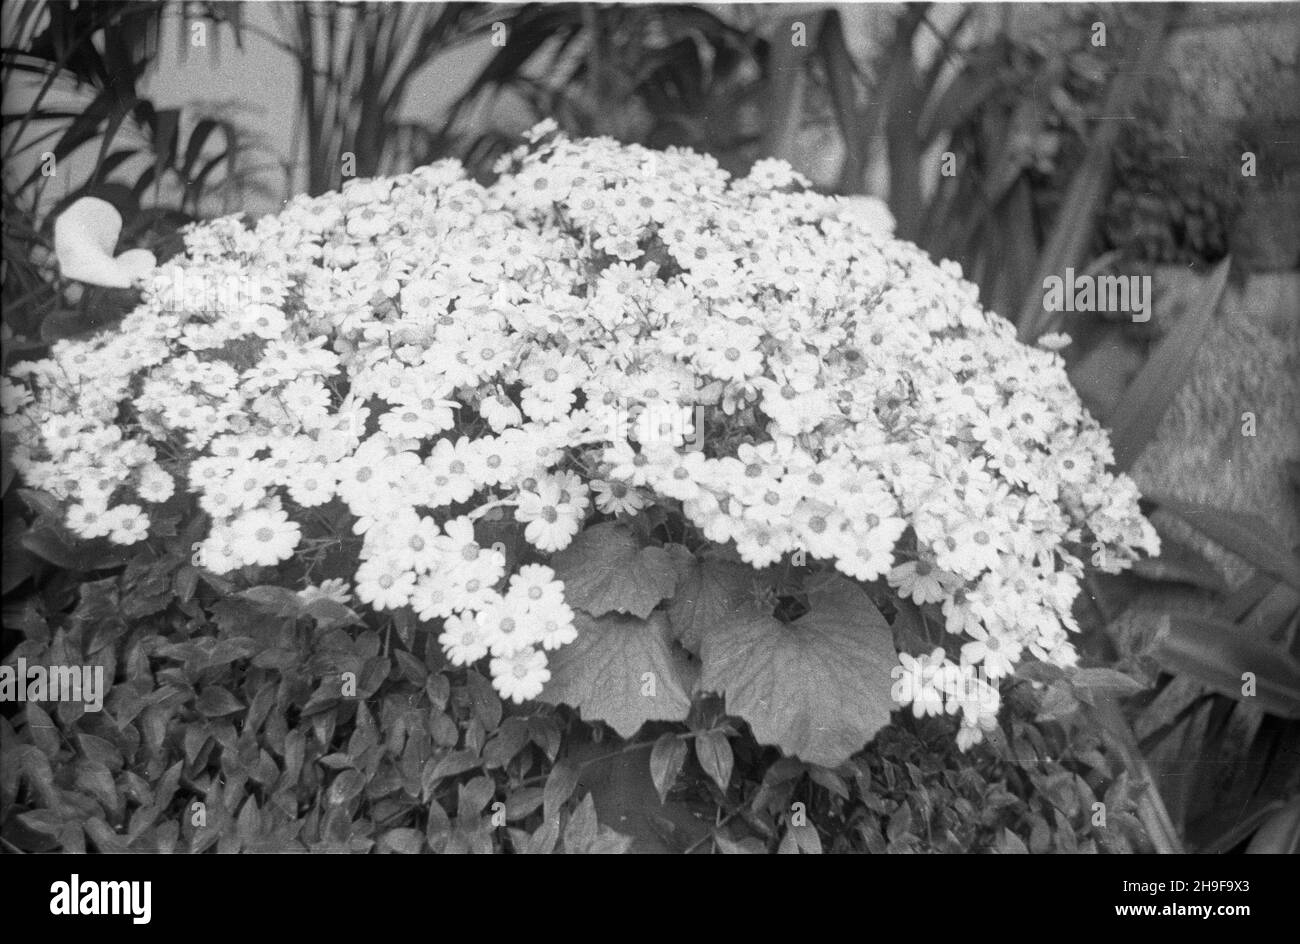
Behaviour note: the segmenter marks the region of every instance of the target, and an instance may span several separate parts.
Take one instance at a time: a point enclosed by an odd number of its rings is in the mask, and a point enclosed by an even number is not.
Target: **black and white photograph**
[[[1087,891],[1088,908],[1110,921],[1203,919],[1224,934],[1264,918],[1251,855],[1300,853],[1300,5],[1291,3],[491,3],[145,0],[8,0],[3,7],[2,643],[0,647],[0,850],[43,871],[32,913],[146,926],[168,894],[63,854],[128,854],[165,881],[160,854],[989,854],[1126,856]],[[936,860],[933,875],[1002,898],[1031,887]],[[1132,857],[1227,854],[1210,868]]]

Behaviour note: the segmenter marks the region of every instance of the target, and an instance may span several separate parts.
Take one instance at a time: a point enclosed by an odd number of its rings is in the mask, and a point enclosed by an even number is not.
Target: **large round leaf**
[[[539,698],[543,701],[577,707],[586,721],[605,721],[623,738],[630,738],[648,720],[682,721],[689,714],[693,669],[680,650],[674,651],[669,623],[663,613],[653,613],[649,620],[611,614],[598,618],[576,611],[577,640],[559,649],[550,659],[551,678]]]
[[[617,523],[603,523],[581,532],[568,547],[554,556],[551,563],[557,577],[565,583],[565,596],[570,605],[598,617],[610,612],[629,613],[641,618],[647,617],[658,603],[672,595],[677,581],[677,572],[668,553],[659,547],[642,547],[629,529]]]
[[[678,571],[678,581],[675,594],[666,611],[677,639],[691,652],[698,653],[704,634],[727,619],[755,612],[755,589],[760,581],[760,575],[753,569],[737,562],[712,558],[698,559],[680,545],[672,545],[667,548]]]
[[[848,581],[836,578],[809,594],[810,612],[789,625],[767,615],[734,617],[703,634],[700,689],[724,694],[728,713],[746,719],[760,743],[773,744],[805,761],[832,767],[843,763],[888,723],[891,710],[896,707],[890,697],[891,669],[898,663],[890,628],[864,591]]]

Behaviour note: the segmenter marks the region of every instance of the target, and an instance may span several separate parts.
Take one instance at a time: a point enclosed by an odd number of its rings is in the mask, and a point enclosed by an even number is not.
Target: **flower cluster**
[[[901,706],[911,705],[915,717],[948,714],[961,714],[961,724],[957,733],[958,746],[963,750],[983,739],[984,732],[993,730],[1000,705],[1000,694],[996,684],[989,679],[987,668],[963,659],[960,663],[954,663],[940,646],[928,653],[916,656],[906,653],[899,653],[900,664],[892,669],[891,697]]]
[[[441,644],[458,664],[490,656],[495,685],[517,701],[535,696],[548,678],[546,652],[575,638],[573,615],[552,570],[537,563],[507,574],[504,554],[475,540],[476,521],[511,514],[538,553],[561,551],[594,515],[628,515],[659,504],[709,544],[729,546],[757,569],[800,551],[862,582],[882,578],[904,598],[941,606],[949,631],[971,640],[955,658],[997,680],[1027,652],[1061,666],[1075,659],[1067,634],[1086,556],[1115,571],[1157,546],[1129,478],[1108,474],[1108,437],[1082,408],[1055,353],[1019,344],[1009,323],[982,309],[960,270],[892,237],[854,203],[814,193],[784,162],[760,160],[745,179],[732,179],[711,158],[683,150],[653,151],[604,139],[574,141],[540,125],[485,188],[448,160],[393,178],[351,182],[339,193],[300,199],[249,227],[230,217],[190,228],[186,256],[158,268],[141,304],[114,332],[54,346],[47,360],[18,365],[3,383],[3,427],[20,441],[13,458],[26,481],[68,503],[68,528],[128,545],[147,536],[149,507],[185,489],[213,521],[201,554],[213,572],[281,562],[296,554],[314,512],[342,505],[360,542],[354,593],[377,610],[411,607],[422,620],[442,620]]]

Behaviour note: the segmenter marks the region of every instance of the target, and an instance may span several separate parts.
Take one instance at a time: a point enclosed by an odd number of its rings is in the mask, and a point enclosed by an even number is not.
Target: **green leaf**
[[[633,836],[627,835],[601,825],[596,836],[586,849],[586,854],[595,855],[602,855],[609,854],[620,855],[629,853],[635,840]]]
[[[90,334],[104,327],[75,310],[57,309],[48,313],[42,320],[40,326],[40,336],[43,341],[51,343]]]
[[[907,600],[900,599],[895,602],[896,613],[892,629],[896,650],[913,655],[918,655],[931,652],[938,643],[923,612],[919,607]]]
[[[832,771],[816,765],[809,765],[808,770],[809,778],[815,783],[822,787],[841,799],[846,800],[850,799],[850,790],[844,778]]]
[[[1192,366],[1212,323],[1226,284],[1230,259],[1225,258],[1214,271],[1201,291],[1194,310],[1186,313],[1156,349],[1142,370],[1125,391],[1114,414],[1107,418],[1117,471],[1127,471],[1154,438],[1162,418],[1191,373]]]
[[[861,73],[846,44],[839,11],[831,10],[826,13],[818,36],[817,51],[823,61],[830,98],[846,154],[841,173],[839,190],[851,193],[857,192],[861,187],[867,147],[867,110],[858,106],[856,79]]]
[[[316,621],[321,628],[332,628],[356,625],[361,625],[362,621],[357,613],[349,607],[327,597],[320,597],[301,607],[301,615],[312,618]]]
[[[910,806],[905,800],[896,811],[890,816],[886,832],[886,836],[891,843],[897,842],[911,832],[913,820],[912,811]]]
[[[487,776],[478,776],[466,783],[458,785],[457,817],[462,818],[478,816],[492,799],[495,792],[495,785],[493,779]]]
[[[1300,798],[1296,798],[1283,808],[1273,814],[1255,834],[1246,850],[1250,854],[1300,854]]]
[[[651,776],[656,790],[662,803],[666,803],[668,795],[677,780],[688,753],[687,742],[676,734],[664,734],[655,743],[649,759]]]
[[[53,810],[37,809],[18,814],[16,818],[23,826],[35,833],[46,836],[57,836],[65,824],[65,818]]]
[[[56,757],[60,750],[61,738],[57,726],[48,713],[35,702],[28,701],[25,705],[25,711],[28,733],[35,745],[48,757],[52,759]]]
[[[1040,721],[1065,719],[1075,714],[1079,709],[1079,701],[1071,686],[1061,679],[1050,684],[1042,694],[1038,712],[1034,719]]]
[[[21,536],[21,544],[33,554],[64,569],[83,572],[116,567],[126,562],[126,556],[102,539],[91,541],[76,541],[47,521],[36,525]]]
[[[17,490],[19,496],[32,511],[39,515],[61,523],[64,518],[64,508],[57,498],[50,493],[34,489],[21,488]]]
[[[478,719],[487,731],[495,730],[501,721],[503,709],[500,699],[489,680],[471,668],[466,674],[466,682],[470,698],[470,706],[474,717]]]
[[[793,160],[796,155],[797,142],[801,136],[806,114],[804,100],[807,84],[807,63],[814,50],[806,46],[783,42],[772,43],[770,72],[763,101],[766,126],[760,146],[760,153],[786,160]],[[807,31],[814,36],[818,34],[825,12],[814,8],[801,16],[808,20]],[[782,16],[775,29],[788,36],[794,24],[803,22],[797,17]]]
[[[173,593],[179,602],[186,603],[192,598],[197,587],[199,576],[198,569],[186,563],[177,571],[173,579]]]
[[[1091,703],[1094,696],[1099,695],[1110,697],[1123,697],[1143,690],[1143,686],[1130,676],[1111,668],[1100,667],[1076,669],[1069,677],[1075,694],[1086,702]]]
[[[553,817],[547,817],[532,835],[527,846],[524,850],[524,854],[550,854],[554,849],[559,837],[559,820],[558,815]]]
[[[122,754],[118,747],[111,742],[102,738],[79,731],[75,737],[83,755],[90,760],[103,764],[107,768],[113,771],[120,770],[123,765],[123,759]]]
[[[37,558],[24,547],[23,540],[27,530],[23,520],[18,514],[5,517],[1,536],[0,555],[3,565],[0,569],[0,594],[8,594],[37,572],[38,564]]]
[[[116,854],[122,854],[130,851],[124,839],[120,836],[100,817],[93,817],[84,824],[86,834],[101,853]]]
[[[426,786],[431,786],[441,779],[459,774],[475,768],[481,764],[475,752],[468,750],[456,750],[450,752],[437,760],[429,762],[424,780]]]
[[[544,786],[543,799],[545,820],[557,819],[561,808],[579,784],[579,771],[577,766],[562,760],[553,767]]]
[[[1241,557],[1257,568],[1276,577],[1296,589],[1300,589],[1300,560],[1290,546],[1284,536],[1258,515],[1213,507],[1208,505],[1185,501],[1167,496],[1149,495],[1161,508],[1176,515],[1188,524],[1228,550]]]
[[[684,721],[690,709],[691,668],[683,656],[673,651],[670,625],[664,613],[653,613],[649,620],[628,616],[607,615],[596,619],[580,611],[576,612],[577,639],[551,656],[551,678],[539,696],[541,701],[577,707],[585,721],[605,721],[622,737],[630,739],[647,720]]]
[[[590,793],[584,798],[571,815],[563,835],[564,850],[566,854],[583,854],[588,852],[596,838],[599,825],[593,799]]]
[[[413,611],[410,607],[403,607],[393,612],[392,624],[403,646],[410,648],[413,642],[415,630],[418,622]]]
[[[260,610],[274,616],[285,617],[295,617],[301,614],[304,608],[303,601],[296,592],[287,588],[271,585],[262,585],[240,592],[238,596],[255,604]]]
[[[1199,551],[1183,542],[1161,531],[1161,554],[1155,558],[1142,558],[1134,562],[1132,569],[1135,574],[1150,580],[1189,584],[1203,588],[1215,593],[1226,593],[1228,588],[1218,570]]]
[[[379,840],[380,849],[388,849],[399,854],[418,854],[423,851],[425,842],[425,835],[418,830],[410,828],[395,828],[384,833]]]
[[[216,717],[234,713],[243,710],[244,706],[233,694],[223,687],[218,685],[210,685],[205,687],[196,702],[196,706],[200,713],[208,717]]]
[[[719,850],[724,854],[763,854],[765,850],[761,842],[754,837],[747,837],[739,841],[734,840],[720,831],[713,836],[713,840],[717,843]]]
[[[1062,314],[1044,311],[1041,293],[1034,290],[1047,276],[1064,271],[1067,266],[1082,266],[1095,232],[1095,222],[1105,203],[1112,176],[1114,150],[1120,139],[1122,121],[1098,121],[1080,165],[1074,172],[1057,208],[1052,229],[1040,254],[1037,266],[1016,321],[1021,339],[1032,342],[1043,334],[1056,329]],[[1146,77],[1143,73],[1116,69],[1109,81],[1101,113],[1110,116],[1127,114],[1133,100],[1141,94]],[[1150,44],[1146,54],[1153,57],[1161,55],[1169,30],[1166,16],[1146,36]]]
[[[342,805],[360,794],[366,783],[366,776],[362,772],[352,769],[341,771],[331,783],[328,793],[328,802],[332,805]]]
[[[778,851],[785,854],[813,854],[820,855],[824,852],[820,837],[815,827],[809,823],[799,826],[790,826],[782,840],[780,847]]]
[[[1238,625],[1222,619],[1187,613],[1163,615],[1153,646],[1153,657],[1170,671],[1189,675],[1218,692],[1245,704],[1256,704],[1265,711],[1288,719],[1300,719],[1300,661],[1289,651],[1261,640]],[[1253,680],[1254,695],[1242,690]]]
[[[754,570],[738,562],[710,559],[698,560],[678,544],[669,549],[680,576],[667,612],[676,638],[690,651],[698,653],[703,635],[709,629],[740,612],[755,612],[754,591],[758,576]]]
[[[506,817],[509,822],[514,822],[529,815],[542,805],[544,798],[544,792],[542,788],[531,787],[523,788],[512,793],[506,798]]]
[[[700,733],[695,740],[695,753],[702,768],[725,794],[729,784],[734,763],[734,755],[725,732],[718,730],[711,730]]]
[[[705,636],[702,651],[703,668],[699,689],[724,694],[728,712],[746,719],[760,743],[773,744],[806,761],[834,768],[843,762],[887,724],[892,708],[890,671],[898,663],[890,628],[865,592],[847,580],[835,577],[827,586],[809,593],[810,612],[789,625],[768,616],[743,617],[727,621]]]
[[[238,836],[243,848],[247,850],[256,845],[262,831],[261,814],[255,799],[250,797],[245,803],[236,821],[236,828]]]
[[[513,717],[505,719],[494,738],[487,743],[482,753],[485,765],[489,769],[504,767],[526,746],[529,740],[529,730],[526,722],[522,718]]]
[[[6,494],[16,475],[16,470],[11,460],[12,451],[17,442],[16,436],[8,432],[2,432],[0,436],[0,495]]]
[[[632,532],[620,523],[598,524],[577,535],[569,547],[554,555],[551,564],[558,578],[564,582],[566,601],[596,617],[612,612],[629,613],[644,619],[663,600],[672,595],[678,577],[669,553],[658,547],[641,547]]]
[[[997,844],[997,851],[1001,854],[1028,854],[1029,851],[1022,840],[1008,829],[1004,828]]]

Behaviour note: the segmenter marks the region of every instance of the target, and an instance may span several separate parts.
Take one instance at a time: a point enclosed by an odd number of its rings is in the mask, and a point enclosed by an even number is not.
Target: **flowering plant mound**
[[[1112,572],[1158,546],[1129,478],[1108,474],[1109,441],[1072,392],[1058,355],[1018,343],[1008,322],[983,310],[958,269],[892,237],[854,203],[817,194],[783,162],[761,160],[744,179],[732,179],[707,156],[565,137],[540,125],[485,188],[448,160],[394,178],[352,182],[339,193],[300,199],[250,227],[230,217],[190,228],[185,256],[154,270],[139,307],[111,332],[54,345],[47,359],[17,365],[3,383],[3,428],[18,440],[12,459],[27,483],[55,499],[74,535],[123,545],[148,540],[166,510],[198,522],[196,563],[237,586],[300,584],[300,599],[352,617],[354,601],[432,631],[452,664],[486,661],[501,696],[566,703],[630,736],[647,719],[683,720],[697,692],[720,693],[760,740],[817,763],[836,764],[861,747],[901,704],[920,714],[960,714],[960,744],[977,742],[998,713],[997,681],[1027,655],[1066,668],[1076,660],[1068,635],[1085,558]],[[284,591],[259,586],[247,598],[282,607]]]

